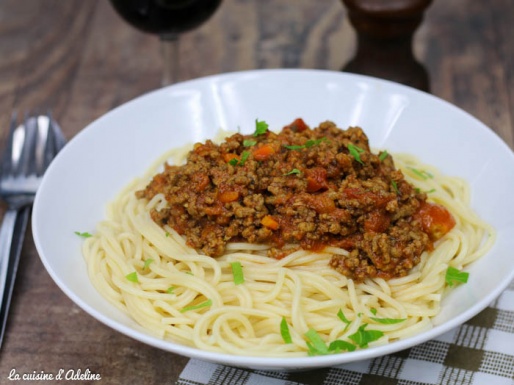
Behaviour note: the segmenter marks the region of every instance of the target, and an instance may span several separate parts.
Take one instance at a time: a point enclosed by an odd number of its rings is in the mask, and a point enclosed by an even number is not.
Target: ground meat
[[[239,241],[271,244],[270,257],[279,258],[296,249],[320,250],[329,245],[345,248],[350,252],[348,257],[336,256],[329,264],[339,272],[358,281],[371,277],[393,278],[406,275],[419,261],[420,254],[432,245],[432,241],[416,215],[426,200],[426,195],[417,191],[395,167],[392,157],[386,153],[372,154],[367,137],[360,127],[351,127],[343,131],[331,122],[324,122],[312,130],[299,118],[278,133],[259,129],[252,135],[235,134],[218,145],[209,140],[204,143],[197,143],[188,155],[186,164],[181,166],[166,165],[165,170],[154,177],[145,189],[137,193],[140,198],[151,199],[156,193],[163,193],[168,203],[168,207],[151,213],[152,219],[162,225],[167,224],[186,237],[188,245],[212,257],[222,255],[228,242]]]

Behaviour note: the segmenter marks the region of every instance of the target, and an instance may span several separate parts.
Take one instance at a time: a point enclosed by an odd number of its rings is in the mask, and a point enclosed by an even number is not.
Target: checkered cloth
[[[425,385],[429,384],[468,385],[514,385],[514,282],[489,307],[475,317],[459,327],[431,341],[397,353],[377,358],[334,367],[303,372],[274,372],[246,370],[191,359],[182,372],[176,384],[181,385],[336,385],[340,384],[361,385]]]

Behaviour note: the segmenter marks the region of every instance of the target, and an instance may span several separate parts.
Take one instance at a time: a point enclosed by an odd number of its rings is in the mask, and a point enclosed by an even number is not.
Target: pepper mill
[[[425,9],[431,4],[432,0],[341,0],[347,8],[349,19],[357,34],[357,49],[355,57],[343,67],[343,71],[373,76],[390,80],[417,88],[429,92],[429,77],[425,68],[415,59],[412,48],[413,35],[421,23]]]

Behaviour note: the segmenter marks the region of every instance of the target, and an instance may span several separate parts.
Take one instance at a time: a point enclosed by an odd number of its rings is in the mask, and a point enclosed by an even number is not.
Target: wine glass
[[[179,61],[178,48],[179,34],[197,28],[214,14],[222,0],[110,0],[113,7],[122,18],[134,27],[144,32],[156,34],[160,37],[163,60],[163,70],[161,82],[163,86],[171,84],[178,79],[178,65]]]

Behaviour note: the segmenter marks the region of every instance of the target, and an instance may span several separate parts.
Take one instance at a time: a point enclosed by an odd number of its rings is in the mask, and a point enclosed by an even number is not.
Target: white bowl
[[[258,70],[207,77],[178,84],[149,93],[117,108],[92,123],[70,141],[51,165],[36,196],[33,213],[33,233],[37,249],[47,270],[56,283],[75,303],[92,316],[121,333],[158,348],[186,356],[247,368],[287,370],[326,367],[379,356],[402,350],[436,337],[466,321],[482,310],[500,294],[514,277],[514,198],[514,157],[512,151],[486,126],[462,110],[431,95],[390,82],[367,77],[336,72],[312,70]],[[340,128],[358,124],[367,132],[372,146],[394,152],[407,152],[417,155],[422,161],[438,167],[446,174],[463,177],[472,185],[472,207],[499,232],[496,244],[488,254],[471,266],[469,282],[456,288],[443,301],[441,314],[435,318],[435,328],[410,338],[385,345],[347,353],[319,357],[281,358],[243,357],[204,351],[156,338],[111,305],[96,291],[89,280],[81,250],[81,240],[73,231],[93,231],[97,222],[104,218],[104,208],[128,182],[144,173],[156,158],[170,148],[212,137],[220,129],[253,132],[255,119],[267,120],[271,128],[278,129],[300,116],[312,127],[325,120],[333,120]]]

